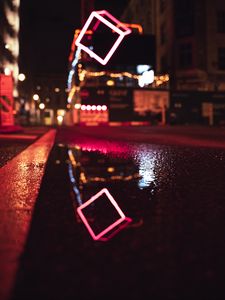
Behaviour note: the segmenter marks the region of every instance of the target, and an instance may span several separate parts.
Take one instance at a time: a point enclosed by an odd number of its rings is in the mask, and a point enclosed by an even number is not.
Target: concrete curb
[[[51,129],[31,145],[15,157],[0,169],[0,240],[0,299],[3,300],[9,299],[11,291],[19,265],[19,259],[23,251],[26,240],[29,230],[33,210],[38,194],[40,186],[49,154],[54,144],[56,132],[56,129]]]

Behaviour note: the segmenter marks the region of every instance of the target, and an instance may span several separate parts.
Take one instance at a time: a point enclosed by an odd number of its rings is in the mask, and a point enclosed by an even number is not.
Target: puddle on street
[[[69,170],[75,196],[75,205],[80,206],[104,188],[108,190],[126,216],[133,219],[132,225],[139,224],[150,226],[155,225],[160,226],[154,228],[159,236],[166,234],[159,227],[170,229],[170,235],[178,236],[186,227],[191,219],[193,223],[193,228],[198,225],[199,220],[206,223],[212,218],[207,217],[213,210],[216,214],[220,214],[217,208],[221,205],[225,176],[223,163],[225,154],[220,150],[212,150],[201,148],[161,146],[146,144],[136,144],[94,139],[85,139],[81,138],[77,143],[69,146],[68,152],[70,159]],[[107,208],[98,208],[98,214],[110,219],[111,213],[107,215]],[[217,188],[222,193],[214,193]],[[93,208],[93,218],[95,213]],[[214,172],[215,176],[211,176]]]
[[[159,165],[163,156],[162,150],[155,147],[151,147],[144,145],[127,144],[111,142],[102,142],[97,140],[91,143],[84,142],[73,145],[68,148],[69,166],[69,174],[75,196],[74,201],[75,208],[81,206],[103,189],[107,189],[122,211],[121,214],[125,214],[126,217],[131,218],[133,222],[128,226],[132,227],[143,226],[144,211],[151,213],[151,208],[155,193],[157,189],[157,179],[158,181],[157,168],[160,170]],[[87,219],[92,221],[95,232],[99,232],[117,220],[121,217],[115,209],[110,206],[110,201],[105,201],[95,201],[84,209]]]

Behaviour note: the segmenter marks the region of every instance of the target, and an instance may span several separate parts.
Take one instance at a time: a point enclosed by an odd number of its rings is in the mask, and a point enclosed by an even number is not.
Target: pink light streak
[[[120,208],[115,200],[106,188],[103,188],[103,189],[93,196],[87,201],[83,204],[77,208],[77,212],[90,234],[93,239],[93,240],[97,240],[106,241],[112,237],[129,223],[133,220],[127,217],[126,217]],[[104,192],[113,206],[114,206],[118,213],[120,217],[113,223],[106,228],[98,234],[96,235],[89,223],[82,210],[98,199]],[[115,230],[112,232],[113,228]]]
[[[104,65],[107,63],[125,36],[126,35],[131,33],[131,30],[124,25],[118,20],[105,10],[101,10],[103,11],[95,11],[91,13],[75,42],[76,46],[79,47],[100,63]],[[103,23],[119,35],[116,41],[112,47],[109,51],[107,55],[103,58],[98,55],[91,50],[87,47],[83,45],[81,41],[89,27],[94,18],[97,18],[98,20],[95,24],[92,29],[93,31],[97,29],[99,22]],[[108,17],[109,21],[104,17]],[[120,28],[116,27],[120,25]],[[112,23],[114,21],[115,25]]]
[[[99,19],[93,27],[93,31],[96,31],[100,23],[100,21]]]

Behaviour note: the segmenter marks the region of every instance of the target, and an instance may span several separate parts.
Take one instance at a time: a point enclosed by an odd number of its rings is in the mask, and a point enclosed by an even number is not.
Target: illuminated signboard
[[[12,126],[14,125],[13,108],[13,81],[12,76],[8,76],[3,74],[0,74],[0,126]]]
[[[118,20],[105,10],[100,11],[96,11],[92,12],[85,24],[76,40],[75,45],[87,53],[92,57],[103,65],[107,63],[125,36],[131,33],[131,30],[124,25]],[[102,25],[109,30],[113,37],[110,47],[106,51],[102,58],[98,53],[96,53],[89,47],[85,44],[84,37],[87,31],[92,29],[93,35],[97,32],[99,32]]]

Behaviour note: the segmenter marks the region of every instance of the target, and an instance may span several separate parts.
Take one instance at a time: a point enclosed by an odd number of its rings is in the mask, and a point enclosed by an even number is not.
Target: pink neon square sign
[[[77,212],[90,234],[93,239],[96,240],[107,241],[122,229],[128,225],[132,220],[131,218],[126,217],[120,208],[115,200],[106,188],[104,188],[96,194],[83,204],[77,208]],[[97,234],[93,228],[93,225],[91,226],[85,213],[84,210],[89,206],[95,201],[98,199],[101,201],[101,197],[105,195],[107,197],[111,204],[114,210],[116,210],[117,214],[117,219],[112,223],[98,233]]]
[[[131,33],[131,30],[124,25],[118,20],[105,10],[101,10],[103,11],[95,11],[91,13],[75,42],[76,46],[79,47],[88,54],[99,62],[104,65],[107,63],[125,36]],[[88,30],[92,30],[94,35],[94,32],[98,27],[100,23],[101,22],[111,29],[112,31],[117,33],[118,37],[114,43],[111,48],[105,56],[106,57],[101,57],[95,53],[89,48],[83,44],[82,45],[82,40],[85,34]]]

